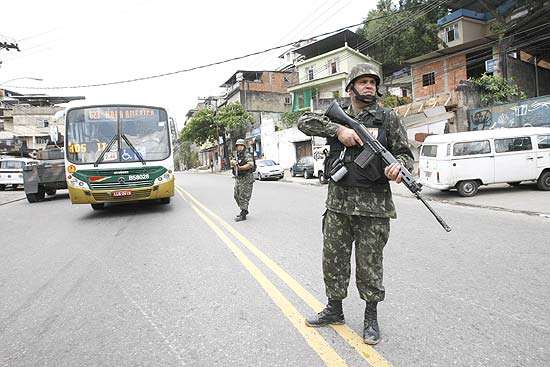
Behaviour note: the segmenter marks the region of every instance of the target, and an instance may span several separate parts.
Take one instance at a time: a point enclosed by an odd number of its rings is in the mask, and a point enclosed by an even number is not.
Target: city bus
[[[94,105],[68,108],[65,114],[65,164],[70,201],[74,204],[90,204],[94,210],[104,209],[105,203],[115,203],[146,200],[158,200],[166,205],[174,194],[174,166],[170,122],[167,112],[164,108],[141,105],[112,104],[114,105]]]

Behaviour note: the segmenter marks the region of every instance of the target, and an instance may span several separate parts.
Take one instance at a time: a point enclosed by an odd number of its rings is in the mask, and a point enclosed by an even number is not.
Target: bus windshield
[[[66,117],[66,155],[69,162],[76,164],[111,163],[121,163],[155,161],[166,159],[170,156],[170,139],[167,113],[164,109],[138,106],[94,106],[96,107],[74,108],[69,110]]]

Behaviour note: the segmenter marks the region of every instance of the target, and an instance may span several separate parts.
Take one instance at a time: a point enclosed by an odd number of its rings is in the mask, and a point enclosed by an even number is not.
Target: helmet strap
[[[372,104],[372,103],[376,102],[377,97],[373,95],[362,95],[357,91],[353,85],[352,84],[351,89],[354,93],[355,98],[360,101],[368,104]],[[377,89],[377,95],[378,93],[378,87]]]

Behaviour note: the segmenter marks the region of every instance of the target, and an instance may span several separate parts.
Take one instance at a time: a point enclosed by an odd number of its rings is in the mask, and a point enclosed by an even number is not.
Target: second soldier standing
[[[236,141],[237,155],[236,160],[231,160],[231,166],[235,171],[236,175],[235,179],[234,194],[234,198],[240,209],[240,213],[236,216],[235,221],[244,221],[249,213],[248,209],[254,182],[253,172],[254,168],[254,161],[252,155],[246,149],[246,144],[244,139],[239,139]]]

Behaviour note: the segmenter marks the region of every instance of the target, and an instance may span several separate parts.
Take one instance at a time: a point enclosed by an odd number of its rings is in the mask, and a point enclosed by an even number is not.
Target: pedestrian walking
[[[235,221],[237,222],[246,220],[249,213],[248,208],[253,188],[254,180],[253,174],[254,168],[254,160],[251,154],[246,149],[246,144],[244,139],[239,139],[236,141],[237,157],[230,162],[231,166],[235,171],[235,175],[234,198],[240,209],[240,213],[236,216]]]
[[[330,176],[325,212],[323,216],[323,274],[328,304],[319,314],[305,320],[308,326],[315,327],[345,323],[342,300],[346,298],[350,278],[352,245],[355,245],[356,282],[360,298],[365,301],[363,339],[366,344],[377,344],[381,336],[377,315],[377,305],[386,297],[383,282],[383,251],[390,234],[390,218],[397,218],[389,181],[401,182],[400,169],[402,164],[411,172],[413,168],[413,156],[407,142],[406,131],[395,112],[378,105],[380,73],[375,65],[364,63],[353,66],[346,82],[346,92],[350,95],[351,105],[345,109],[347,113],[365,126],[381,144],[393,154],[399,162],[385,167],[380,157],[374,155],[365,169],[353,162],[362,151],[361,140],[354,130],[332,121],[326,116],[314,113],[306,113],[299,119],[298,127],[305,135],[326,137],[331,150],[325,161],[325,175]]]

